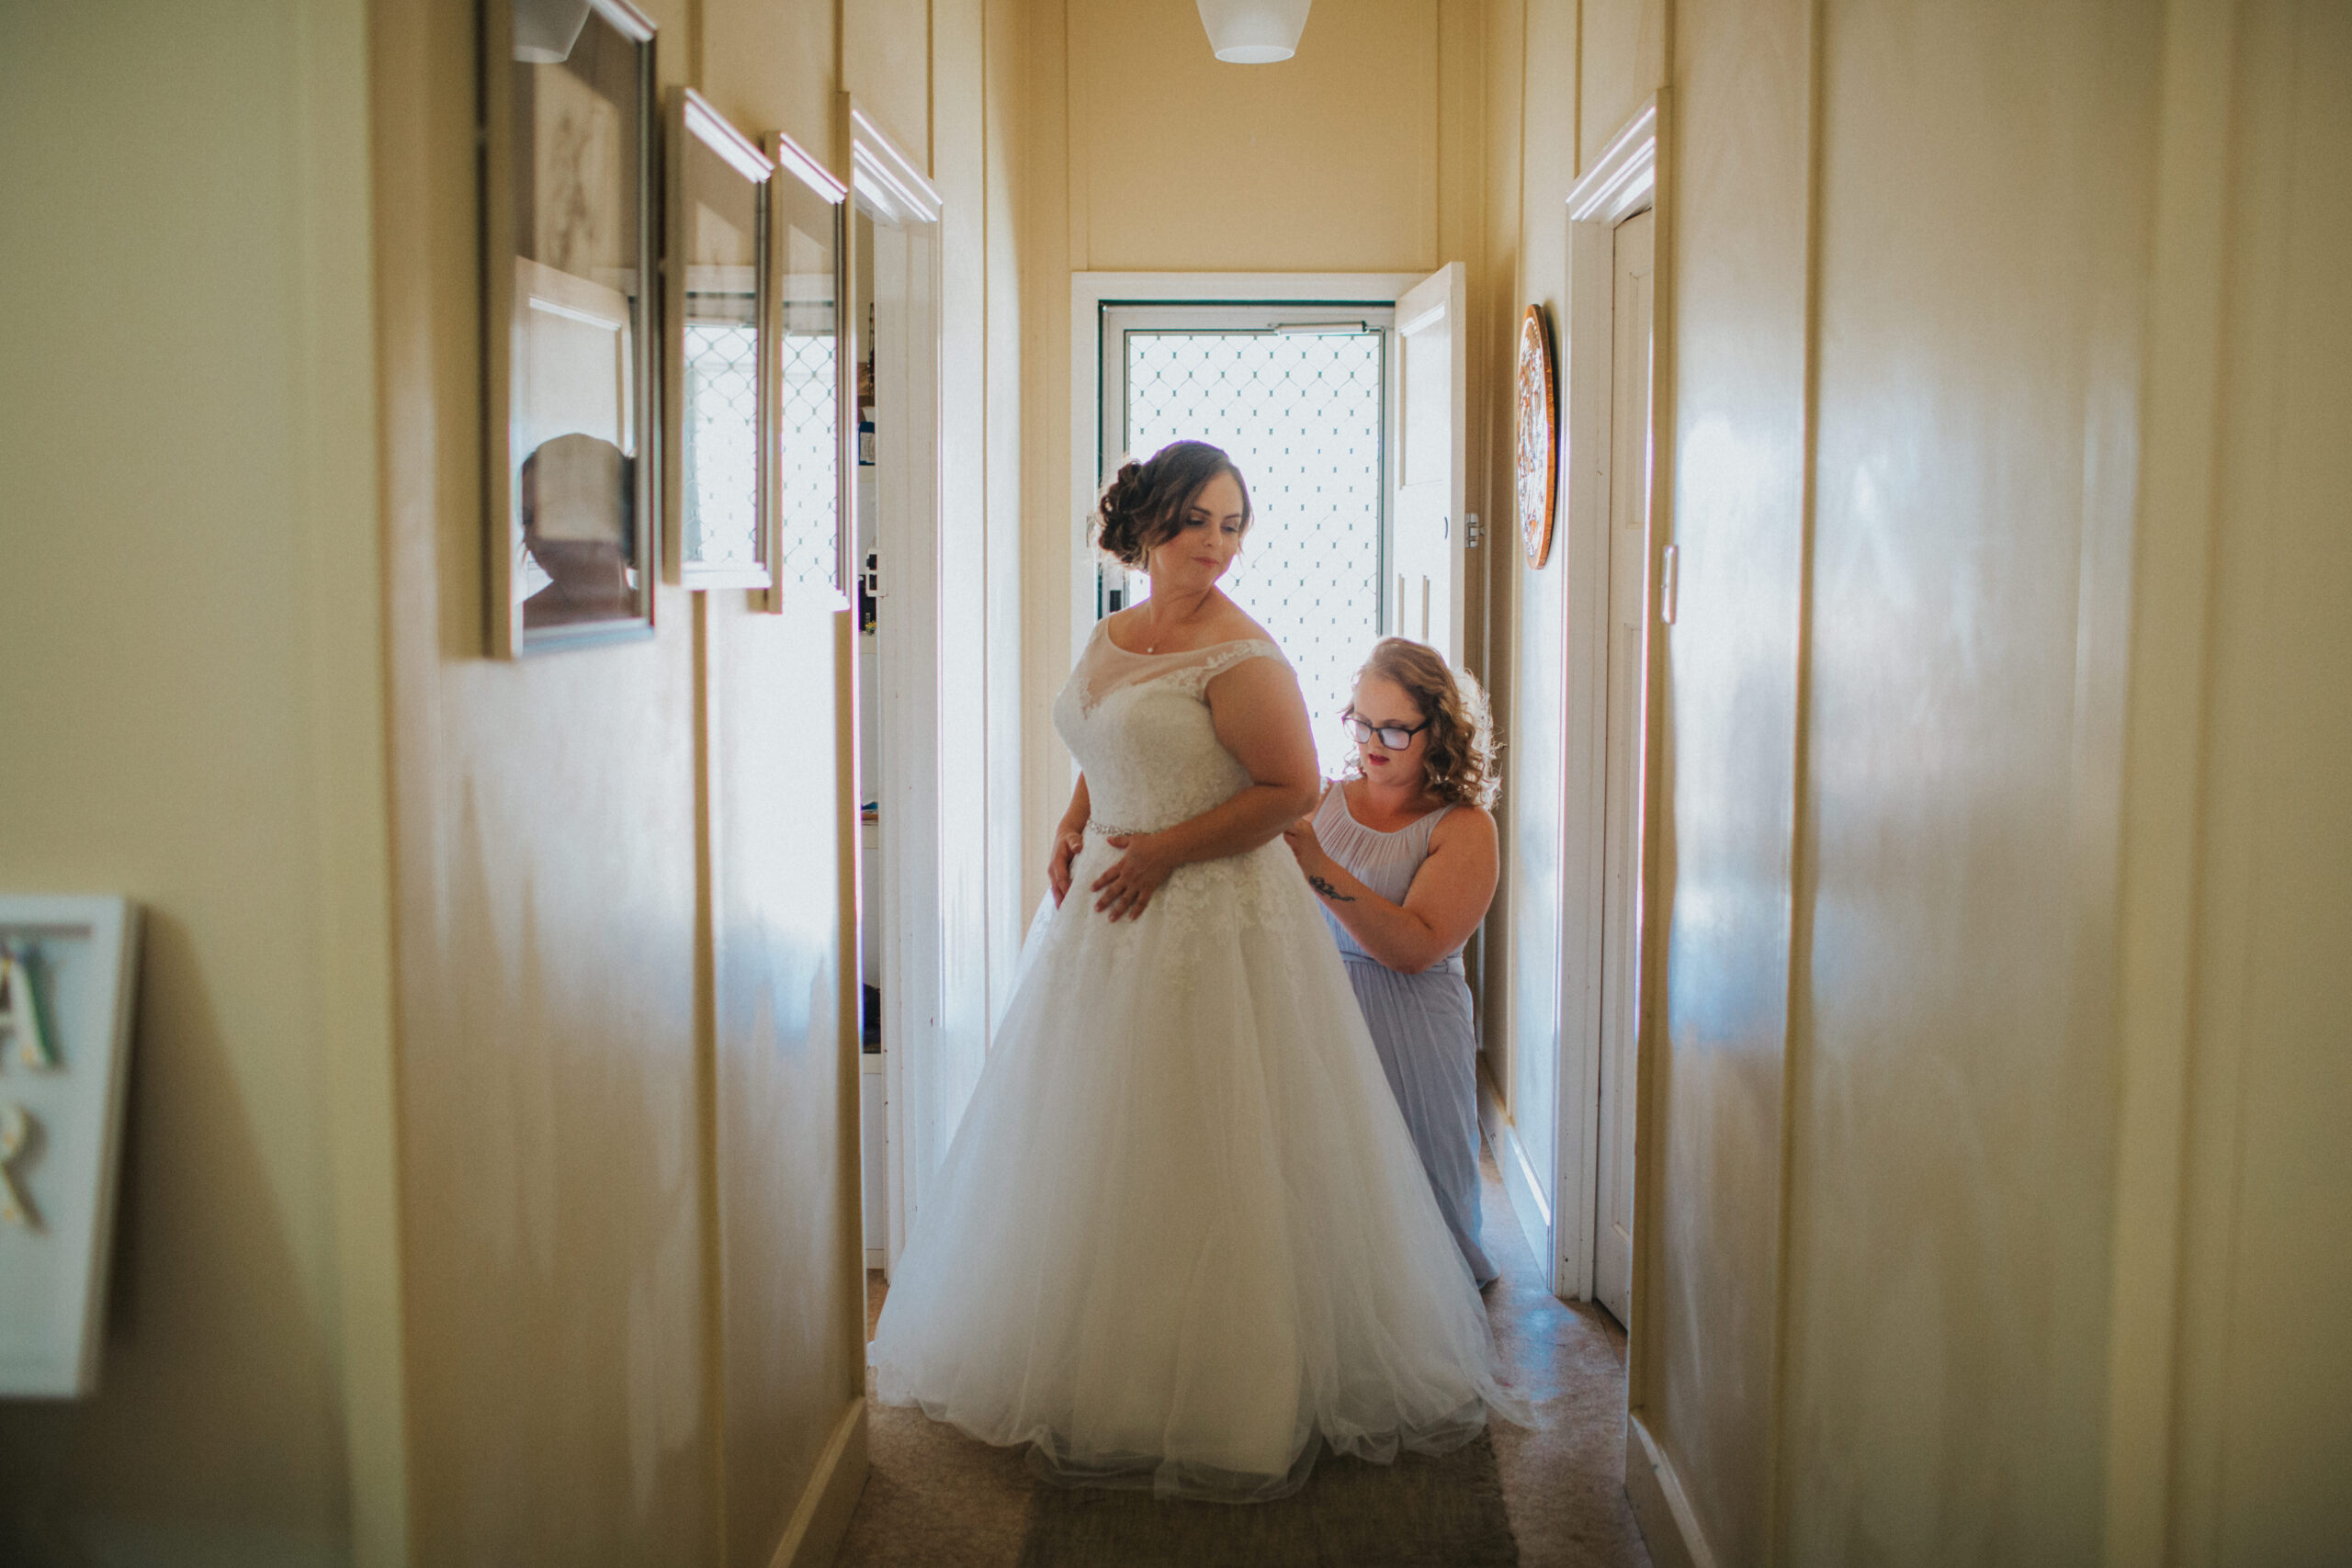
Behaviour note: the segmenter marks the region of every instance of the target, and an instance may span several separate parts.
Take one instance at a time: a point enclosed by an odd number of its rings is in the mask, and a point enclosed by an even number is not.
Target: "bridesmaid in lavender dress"
[[[1471,1274],[1482,1287],[1498,1273],[1481,1245],[1475,1028],[1461,950],[1491,903],[1498,877],[1497,829],[1488,810],[1497,791],[1491,724],[1482,690],[1425,645],[1393,637],[1379,643],[1359,674],[1346,718],[1358,749],[1352,775],[1328,785],[1314,817],[1298,820],[1284,835],[1310,886],[1320,897],[1380,1058],[1444,1217]]]

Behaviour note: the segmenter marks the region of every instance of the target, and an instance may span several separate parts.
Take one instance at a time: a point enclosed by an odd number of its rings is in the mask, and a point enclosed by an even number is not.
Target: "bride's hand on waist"
[[[1153,894],[1175,867],[1176,862],[1167,853],[1161,834],[1136,834],[1107,837],[1108,846],[1125,852],[1120,859],[1091,884],[1090,891],[1100,895],[1094,907],[1098,912],[1106,912],[1112,919],[1140,917]]]
[[[1083,842],[1083,832],[1064,829],[1057,833],[1055,849],[1049,860],[1047,874],[1050,889],[1057,908],[1061,905],[1072,884],[1071,863]]]

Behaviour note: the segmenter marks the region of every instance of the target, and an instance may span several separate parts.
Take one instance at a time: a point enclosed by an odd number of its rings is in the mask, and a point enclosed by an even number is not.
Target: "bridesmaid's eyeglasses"
[[[1353,739],[1359,743],[1369,741],[1376,733],[1382,745],[1392,750],[1402,750],[1408,746],[1413,736],[1430,726],[1428,719],[1408,728],[1393,726],[1374,726],[1361,719],[1351,708],[1343,712],[1341,718]]]

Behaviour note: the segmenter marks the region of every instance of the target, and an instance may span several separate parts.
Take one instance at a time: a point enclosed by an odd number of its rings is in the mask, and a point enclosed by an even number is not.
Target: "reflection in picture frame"
[[[780,610],[792,600],[815,597],[833,607],[846,607],[852,566],[844,525],[854,469],[845,446],[855,423],[847,416],[854,389],[844,373],[842,301],[847,186],[787,135],[773,133],[768,147],[779,175],[771,183],[771,296],[775,344],[775,558],[778,566],[770,607]]]
[[[773,587],[774,581],[770,458],[761,434],[771,424],[772,388],[761,370],[769,356],[768,208],[772,164],[754,141],[740,133],[698,93],[684,87],[674,91],[670,122],[669,202],[664,336],[665,564],[668,576],[691,589]]]
[[[652,628],[657,451],[654,371],[654,25],[625,0],[482,0],[488,640],[492,654],[509,656],[645,634]]]

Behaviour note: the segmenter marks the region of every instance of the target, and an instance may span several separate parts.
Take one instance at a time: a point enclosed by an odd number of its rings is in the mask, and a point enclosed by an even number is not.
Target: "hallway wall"
[[[2352,1448],[2335,1253],[2312,1245],[2347,1210],[2337,982],[2352,886],[2330,788],[2351,739],[2341,717],[2342,446],[2346,261],[2338,191],[2352,140],[2352,39],[2329,6],[2203,0],[1928,10],[1861,0],[1629,8],[1498,0],[1488,8],[1491,260],[1499,287],[1560,306],[1566,185],[1652,85],[1670,87],[1662,288],[1672,438],[1663,523],[1680,549],[1680,616],[1663,635],[1656,807],[1664,985],[1648,1001],[1632,1402],[1667,1469],[1655,1479],[1637,1442],[1628,1463],[1654,1552],[1722,1562],[2324,1562],[2352,1536],[2337,1486]],[[1496,553],[1494,664],[1511,734],[1510,939],[1489,950],[1488,1018],[1521,1138],[1546,1143],[1556,853],[1537,807],[1555,788],[1559,569],[1535,573]]]
[[[2114,931],[2125,662],[2161,19],[2143,6],[2018,4],[1948,17],[1845,5],[1826,9],[1821,48],[1816,466],[1799,881],[1798,1040],[1792,1121],[1784,1506],[1790,1555],[1826,1563],[1941,1553],[1973,1561],[2079,1562],[2097,1556],[2116,1051]]]
[[[2154,28],[2089,6],[1941,20],[1875,5],[1524,6],[1519,290],[1563,320],[1566,187],[1651,89],[1668,85],[1660,391],[1671,409],[1658,525],[1680,550],[1680,616],[1661,634],[1653,786],[1662,987],[1647,1002],[1632,1401],[1690,1509],[1678,1522],[1655,1483],[1634,1487],[1655,1550],[1688,1527],[1715,1561],[2079,1560],[2097,1551],[2112,1057],[2111,930],[2133,396],[2154,109]],[[1509,566],[1515,811],[1507,979],[1510,1111],[1540,1168],[1551,1156],[1558,851],[1553,838],[1563,588],[1558,555],[1543,573]]]
[[[2341,6],[2288,0],[2184,0],[2173,6],[2149,403],[2148,522],[2141,545],[2125,929],[2130,957],[2109,1445],[2109,1535],[2113,1560],[2244,1565],[2342,1562],[2352,1545],[2352,1346],[2341,1305],[2352,1293],[2352,1158],[2351,987],[2343,957],[2352,942],[2352,822],[2342,781],[2352,765],[2352,18]]]
[[[856,1203],[858,1082],[845,917],[851,650],[847,615],[814,599],[767,615],[741,592],[661,592],[654,640],[502,663],[481,658],[474,212],[470,163],[472,7],[459,0],[387,0],[376,7],[378,211],[387,432],[391,685],[414,1524],[419,1562],[769,1564],[782,1544],[820,1560],[863,1474],[863,1259]],[[662,81],[695,85],[751,135],[779,128],[845,175],[836,93],[853,91],[943,189],[944,578],[998,589],[945,598],[943,638],[971,653],[1012,581],[1012,552],[988,542],[1012,476],[987,468],[985,314],[1005,293],[984,275],[988,167],[1002,161],[1008,120],[988,118],[981,0],[841,7],[830,0],[656,0]],[[985,834],[967,833],[942,884],[973,941],[950,943],[948,1029],[976,1030],[987,1004]],[[941,697],[950,765],[983,754],[988,660],[951,659]],[[947,806],[985,822],[984,769]]]
[[[121,1184],[99,1393],[85,1402],[0,1401],[0,1560],[12,1564],[337,1564],[397,1546],[401,1421],[388,1111],[390,1027],[367,205],[365,7],[344,0],[245,0],[200,7],[111,4],[0,6],[0,267],[9,280],[0,336],[0,886],[17,893],[123,892],[145,907]]]
[[[1489,78],[1488,211],[1510,217],[1493,232],[1494,267],[1488,298],[1492,410],[1488,484],[1497,525],[1487,554],[1487,668],[1505,747],[1505,784],[1497,813],[1505,845],[1503,877],[1485,934],[1484,1049],[1497,1091],[1557,1224],[1553,1174],[1564,1140],[1573,1147],[1578,1130],[1559,1125],[1561,881],[1562,712],[1566,654],[1566,530],[1577,525],[1561,505],[1550,559],[1541,571],[1528,568],[1510,521],[1515,428],[1512,378],[1520,319],[1529,304],[1543,306],[1558,344],[1567,319],[1567,195],[1583,169],[1663,83],[1670,17],[1665,0],[1487,0],[1486,39]],[[1736,188],[1714,182],[1709,191],[1746,200]]]

